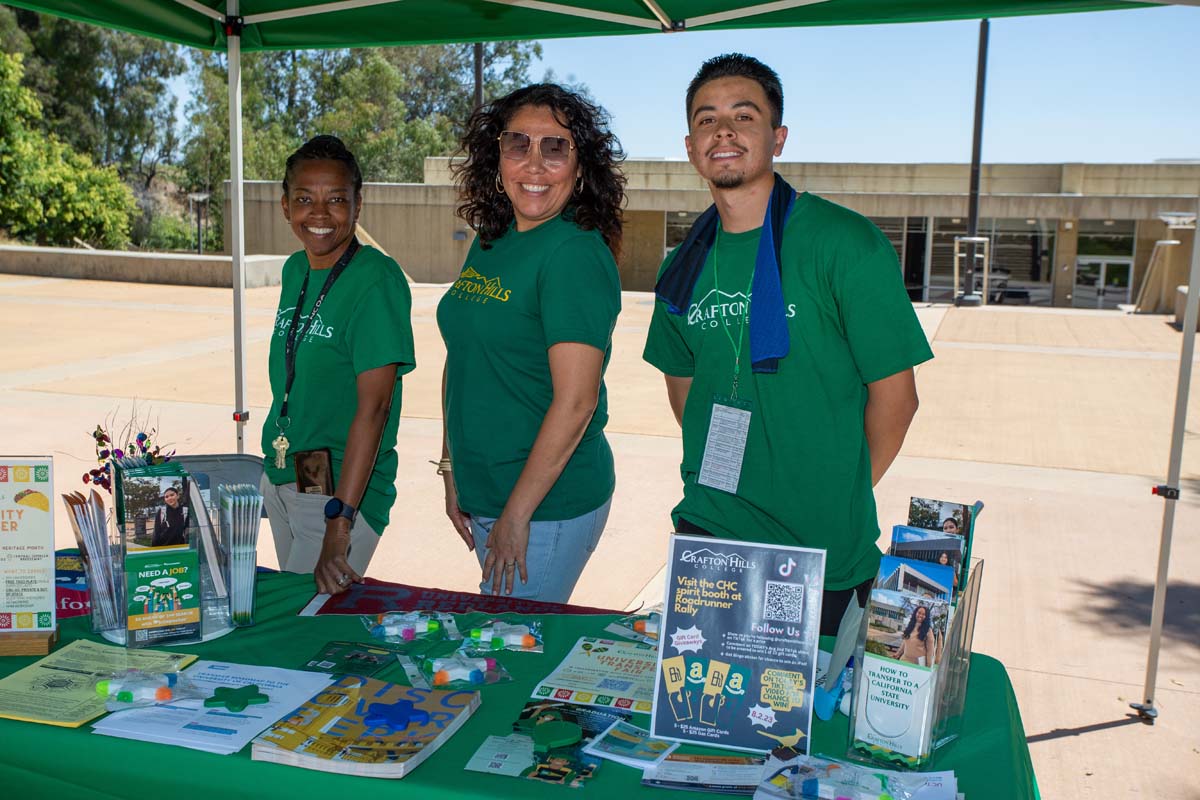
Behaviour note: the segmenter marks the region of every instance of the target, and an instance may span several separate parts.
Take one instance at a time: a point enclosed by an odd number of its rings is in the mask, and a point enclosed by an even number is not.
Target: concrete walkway
[[[1159,723],[1151,728],[1130,720],[1126,703],[1140,699],[1163,502],[1149,492],[1165,476],[1180,337],[1164,317],[1135,317],[1106,312],[997,307],[967,310],[920,306],[918,312],[938,358],[917,370],[922,407],[899,459],[877,489],[882,529],[904,520],[910,495],[985,502],[975,552],[987,561],[975,649],[1003,660],[1015,685],[1044,798],[1131,797],[1190,800],[1200,797],[1200,579],[1200,446],[1200,381],[1195,382],[1185,454],[1185,495],[1178,508],[1165,638],[1158,680]],[[233,453],[231,299],[229,290],[0,276],[0,329],[5,355],[0,377],[0,452],[54,454],[57,492],[81,488],[80,475],[94,464],[89,432],[104,418],[129,419],[132,400],[180,453]],[[574,597],[580,603],[620,607],[659,596],[670,509],[678,496],[680,443],[659,374],[639,360],[652,302],[647,294],[626,293],[607,378],[618,483],[610,526]],[[468,590],[477,583],[478,569],[443,517],[440,480],[428,463],[439,451],[438,387],[444,354],[433,316],[442,287],[414,286],[414,321],[419,367],[405,379],[404,412],[399,433],[399,501],[369,572],[379,578]],[[264,364],[278,289],[263,288],[248,292],[248,391],[252,414],[246,442],[254,449],[269,400]],[[260,562],[275,565],[266,526]],[[72,544],[68,526],[59,512],[59,546]]]

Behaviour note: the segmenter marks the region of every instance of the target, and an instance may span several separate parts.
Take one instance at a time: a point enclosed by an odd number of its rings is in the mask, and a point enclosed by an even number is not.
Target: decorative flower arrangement
[[[153,465],[169,461],[175,454],[175,450],[163,454],[161,446],[154,443],[157,429],[146,425],[138,422],[135,414],[120,433],[114,436],[103,424],[98,424],[92,434],[95,446],[97,465],[82,476],[83,483],[99,486],[111,493],[113,464],[122,462],[127,459],[137,459],[138,465]],[[114,444],[118,441],[125,441],[123,448]]]

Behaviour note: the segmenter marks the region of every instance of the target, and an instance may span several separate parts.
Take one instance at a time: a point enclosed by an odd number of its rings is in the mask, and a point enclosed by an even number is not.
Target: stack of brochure
[[[857,765],[850,762],[800,755],[785,759],[772,755],[765,764],[752,800],[801,800],[805,798],[869,798],[892,797],[910,800],[958,800],[956,775],[953,771],[931,772],[901,772]]]
[[[123,594],[120,590],[121,574],[119,548],[114,549],[109,539],[105,504],[102,496],[93,488],[88,497],[78,492],[61,495],[83,560],[89,588],[93,630],[100,631],[119,629],[124,626],[124,614],[120,608]]]
[[[86,640],[75,640],[28,666],[0,679],[0,718],[5,718],[75,728],[105,713],[105,698],[97,694],[94,682],[134,669],[152,673],[173,673],[194,661],[196,656],[184,653],[152,650],[133,650]],[[3,796],[11,796],[8,789]]]
[[[236,689],[253,685],[268,698],[267,702],[248,705],[238,711],[223,706],[205,707],[205,700],[185,699],[166,705],[158,705],[113,713],[93,725],[93,732],[104,735],[174,745],[219,754],[234,754],[252,741],[256,736],[328,685],[332,679],[329,674],[201,660],[184,672],[192,684],[212,697],[220,687]]]
[[[981,564],[967,568],[974,522],[983,506],[912,497],[908,525],[894,527],[888,554],[883,557],[864,615],[861,631],[861,660],[855,670],[852,748],[874,760],[917,769],[927,763],[935,748],[953,739],[954,733],[939,729],[939,714],[942,722],[958,715],[965,688]]]
[[[231,589],[230,614],[234,625],[243,626],[253,625],[257,558],[257,540],[261,519],[263,499],[256,487],[248,484],[236,484],[219,486],[219,499],[222,539],[225,550],[229,555],[230,572],[229,581]]]

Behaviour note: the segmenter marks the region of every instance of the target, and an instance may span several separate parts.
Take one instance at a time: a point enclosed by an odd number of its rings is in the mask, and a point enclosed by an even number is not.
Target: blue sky
[[[613,127],[630,157],[685,158],[683,97],[688,82],[704,58],[738,50],[760,58],[780,73],[785,89],[785,123],[790,129],[783,160],[842,162],[969,162],[979,22],[959,22],[643,35],[543,41],[543,59],[531,72],[539,80],[548,67],[562,80],[574,75],[613,116]],[[1166,7],[1095,13],[995,19],[991,24],[983,149],[984,162],[1149,162],[1159,159],[1200,159],[1200,105],[1195,84],[1200,75],[1200,7]],[[188,89],[183,79],[172,84],[183,109]]]
[[[703,59],[733,49],[756,56],[778,71],[783,81],[789,139],[782,158],[792,161],[967,162],[970,154],[978,21],[657,35],[545,41],[542,68],[551,67],[560,79],[574,74],[612,114],[614,129],[630,157],[684,158],[683,96],[688,82]],[[993,162],[1147,162],[1165,158],[1200,158],[1200,106],[1194,84],[1200,74],[1200,7],[1175,7],[1083,14],[995,19],[991,27],[983,160]]]

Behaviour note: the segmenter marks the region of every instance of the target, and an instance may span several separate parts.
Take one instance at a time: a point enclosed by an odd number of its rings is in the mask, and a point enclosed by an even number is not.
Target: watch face
[[[341,500],[335,497],[329,500],[325,506],[324,513],[326,518],[331,519],[335,518],[341,513],[343,504]]]

